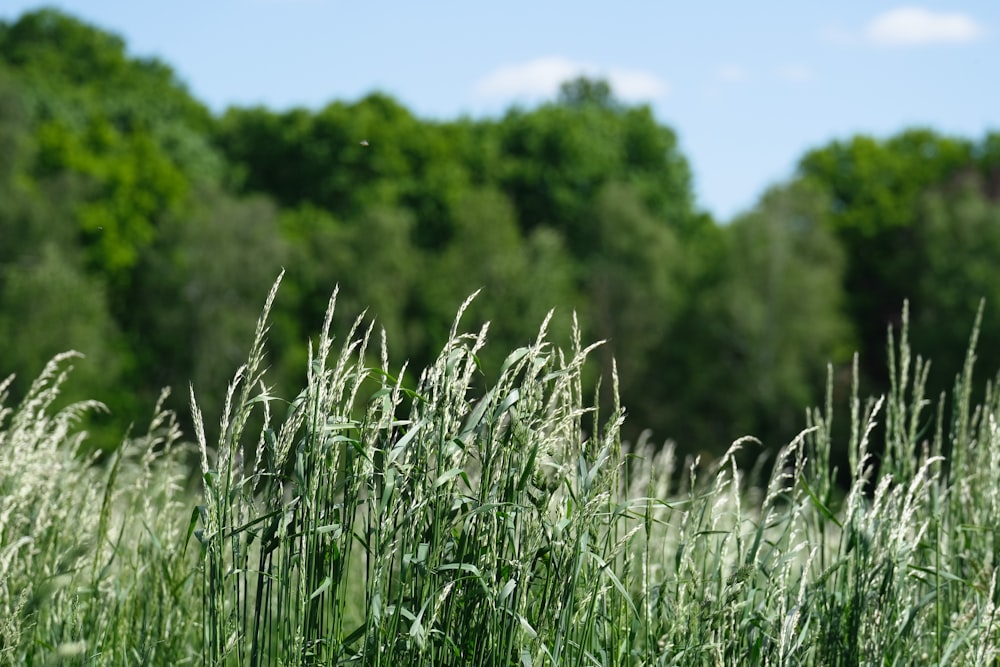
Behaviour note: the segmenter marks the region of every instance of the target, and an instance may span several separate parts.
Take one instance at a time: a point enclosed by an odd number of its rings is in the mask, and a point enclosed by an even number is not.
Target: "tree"
[[[345,221],[320,208],[305,204],[282,214],[282,231],[289,245],[290,258],[283,301],[279,303],[279,312],[285,312],[306,331],[316,331],[322,323],[330,296],[339,287],[335,326],[337,335],[345,335],[355,319],[364,312],[386,330],[389,345],[394,355],[405,357],[414,350],[412,338],[419,326],[412,314],[418,272],[422,264],[422,252],[412,245],[413,216],[407,210],[381,205],[374,205],[360,213],[357,219]]]
[[[558,104],[563,106],[574,107],[596,106],[614,110],[618,110],[620,104],[615,100],[611,86],[606,80],[579,77],[561,84],[558,97]]]
[[[173,216],[164,221],[158,241],[143,254],[133,300],[153,305],[135,312],[127,321],[133,347],[141,352],[141,377],[135,379],[150,401],[163,385],[178,388],[178,407],[186,407],[188,382],[194,384],[210,426],[220,412],[225,391],[235,369],[244,363],[264,297],[286,261],[287,250],[279,235],[276,207],[263,197],[240,199],[211,188],[200,190],[191,214]],[[270,363],[281,366],[280,355]]]
[[[299,109],[280,114],[263,109],[229,109],[217,129],[217,143],[235,166],[244,191],[267,193],[289,208],[305,204],[324,209],[344,220],[357,219],[364,211],[377,206],[408,209],[415,218],[414,240],[423,248],[438,248],[448,239],[450,210],[468,181],[446,127],[415,119],[402,105],[384,94],[372,94],[353,104],[336,102],[315,113]]]
[[[921,246],[915,228],[921,201],[928,190],[949,182],[974,165],[974,148],[971,142],[941,136],[929,130],[914,129],[884,140],[860,136],[845,142],[835,142],[806,154],[799,163],[799,178],[813,184],[829,197],[824,222],[843,244],[848,260],[844,282],[850,318],[857,324],[864,374],[880,388],[886,386],[887,378],[883,362],[887,327],[894,324],[898,330],[903,301],[912,295],[913,278],[924,270],[924,259],[933,249]]]
[[[931,372],[931,390],[947,389],[961,370],[972,325],[981,300],[985,298],[986,306],[977,353],[978,367],[989,378],[1000,369],[1000,353],[991,342],[1000,338],[1000,203],[985,196],[986,181],[979,173],[970,172],[952,186],[932,190],[921,200],[915,224],[913,248],[921,267],[910,275],[911,338],[916,351],[933,360]]]
[[[468,327],[476,327],[490,321],[490,344],[483,352],[483,365],[487,372],[496,373],[508,352],[533,341],[548,311],[557,307],[562,310],[551,329],[554,339],[567,341],[569,314],[577,298],[574,288],[573,265],[558,234],[552,230],[538,227],[527,239],[522,235],[513,206],[502,193],[493,188],[471,189],[457,204],[453,213],[454,231],[446,247],[428,263],[428,269],[419,276],[421,327],[425,333],[419,358],[429,360],[439,352],[438,348],[447,337],[457,309],[467,297],[477,290],[483,290],[468,310],[465,321]]]
[[[66,387],[68,400],[94,399],[104,401],[114,410],[124,411],[131,407],[118,384],[129,361],[128,356],[120,354],[121,334],[109,311],[105,289],[99,281],[85,273],[54,244],[44,244],[32,253],[26,253],[15,263],[4,266],[0,278],[0,377],[12,373],[17,375],[12,390],[15,398],[21,398],[52,356],[73,349],[86,356],[74,362],[73,382]],[[113,446],[117,441],[101,437],[96,439],[99,446]]]
[[[622,402],[641,427],[660,426],[659,411],[666,397],[658,368],[650,362],[659,347],[670,344],[681,305],[685,297],[687,268],[683,248],[674,230],[650,213],[633,186],[610,182],[598,194],[592,214],[596,235],[594,246],[581,260],[579,265],[587,297],[586,313],[591,337],[607,341],[601,351],[604,375],[610,379],[613,359],[617,362],[620,377]]]
[[[727,274],[718,315],[725,324],[726,337],[719,344],[720,360],[732,385],[739,388],[729,401],[734,408],[732,424],[776,447],[793,438],[805,425],[802,418],[804,406],[821,404],[828,366],[849,362],[852,352],[852,327],[844,311],[846,305],[842,284],[845,256],[836,238],[822,226],[827,206],[823,193],[805,183],[770,189],[751,212],[734,220],[724,231],[728,241]]]
[[[160,123],[179,123],[204,131],[211,125],[211,115],[204,106],[192,98],[170,68],[158,60],[128,57],[123,40],[118,36],[96,28],[54,9],[43,9],[25,14],[12,24],[0,22],[0,59],[31,84],[33,113],[38,113],[44,118],[87,118],[85,111],[97,105],[107,109],[116,129],[123,131],[136,124],[158,127]]]
[[[142,250],[154,241],[159,218],[184,207],[192,180],[208,183],[221,177],[221,162],[203,137],[212,120],[207,110],[190,96],[169,68],[157,61],[128,58],[122,39],[92,27],[53,9],[27,13],[14,23],[0,25],[0,60],[18,85],[34,146],[31,164],[24,168],[30,179],[72,178],[84,187],[71,212],[87,251],[88,268],[109,284],[112,307],[117,316],[132,306],[120,300]]]
[[[566,90],[566,103],[545,105],[530,112],[515,110],[508,113],[496,128],[501,154],[498,184],[514,203],[520,223],[527,232],[538,225],[547,225],[563,234],[572,253],[579,257],[594,247],[596,230],[583,223],[602,187],[613,182],[632,186],[652,215],[685,234],[690,233],[698,218],[694,208],[689,166],[679,151],[674,132],[656,122],[649,107],[624,108],[606,101],[583,103],[579,98],[598,94],[602,88],[598,83],[576,81]]]
[[[66,386],[66,399],[100,399],[116,411],[132,407],[119,383],[132,358],[120,352],[122,333],[111,315],[107,287],[101,279],[86,272],[71,211],[85,192],[79,179],[68,173],[35,180],[29,175],[37,149],[23,83],[0,63],[0,197],[0,376],[16,373],[12,389],[13,398],[18,401],[52,356],[73,348],[87,356],[76,361],[73,381]],[[93,440],[101,446],[113,446],[120,433],[111,436],[102,429],[100,420],[89,419],[88,429],[101,431]]]
[[[671,326],[658,345],[642,358],[648,365],[645,394],[652,419],[641,424],[654,426],[656,435],[674,438],[683,452],[699,452],[710,457],[721,455],[737,437],[756,435],[771,451],[792,439],[803,427],[804,408],[821,402],[828,363],[842,363],[851,353],[852,328],[845,312],[842,285],[844,258],[838,242],[824,227],[825,196],[807,185],[797,184],[771,189],[751,211],[725,226],[705,226],[681,247],[681,260],[675,262],[677,293]]]

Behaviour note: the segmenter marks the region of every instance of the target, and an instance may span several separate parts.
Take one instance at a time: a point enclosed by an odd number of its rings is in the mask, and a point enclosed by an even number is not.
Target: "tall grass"
[[[174,416],[157,405],[146,436],[126,439],[103,466],[83,455],[85,434],[74,429],[84,411],[104,409],[96,402],[77,403],[56,411],[52,409],[76,353],[67,353],[52,359],[16,410],[5,406],[10,379],[0,385],[0,655],[1,664],[41,664],[62,659],[111,664],[156,664],[193,662],[201,653],[190,640],[198,621],[189,602],[198,595],[194,585],[195,561],[183,551],[184,511],[190,512],[188,498],[182,491],[187,473],[182,463],[180,436]]]
[[[853,485],[844,492],[836,487],[833,385],[823,408],[807,411],[807,430],[754,471],[737,466],[742,439],[719,462],[681,461],[648,438],[628,447],[618,437],[624,410],[599,415],[582,391],[581,372],[592,350],[577,333],[565,352],[546,341],[547,319],[534,342],[510,353],[495,379],[484,379],[477,360],[489,329],[461,333],[461,311],[439,358],[408,387],[406,366],[392,366],[384,337],[361,318],[337,346],[330,333],[337,295],[310,355],[303,390],[289,402],[272,395],[265,374],[267,318],[278,284],[268,298],[248,359],[229,386],[217,441],[209,443],[193,396],[200,491],[184,488],[185,451],[171,415],[157,410],[148,436],[127,439],[110,461],[99,463],[83,459],[74,419],[91,404],[52,411],[68,359],[55,359],[18,408],[0,408],[0,605],[0,661],[35,665],[61,659],[81,664],[394,665],[829,665],[886,664],[996,665],[1000,643],[997,579],[1000,454],[997,391],[988,384],[982,402],[973,407],[973,354],[949,397],[932,400],[923,395],[928,364],[912,356],[904,329],[890,344],[891,392],[876,400],[862,400],[856,385],[846,410]]]

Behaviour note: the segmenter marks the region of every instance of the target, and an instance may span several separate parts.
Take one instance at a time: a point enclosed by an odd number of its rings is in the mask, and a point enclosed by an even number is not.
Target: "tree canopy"
[[[271,360],[280,378],[307,355],[305,332],[316,330],[334,286],[340,285],[338,325],[343,330],[364,310],[386,328],[389,345],[418,368],[435,357],[461,301],[483,288],[466,317],[493,322],[481,372],[495,372],[502,360],[489,350],[508,350],[530,341],[549,309],[557,308],[553,331],[567,341],[573,312],[578,313],[585,338],[607,341],[600,356],[605,383],[617,368],[630,438],[649,426],[657,439],[676,438],[683,451],[718,453],[747,432],[776,447],[804,426],[803,409],[822,400],[828,362],[840,368],[860,349],[867,381],[879,383],[887,325],[897,323],[904,299],[910,299],[918,349],[944,359],[938,386],[952,381],[981,296],[993,303],[1000,280],[1000,137],[991,134],[979,142],[915,128],[887,138],[857,136],[831,142],[804,154],[794,177],[765,193],[755,207],[731,221],[715,221],[695,204],[691,171],[673,130],[657,119],[649,106],[623,104],[606,81],[583,78],[567,82],[553,101],[486,119],[424,120],[384,92],[310,109],[233,108],[216,117],[188,92],[167,64],[130,55],[122,39],[55,10],[40,10],[0,25],[0,332],[0,370],[31,379],[49,355],[74,346],[88,354],[79,390],[108,402],[114,418],[126,424],[169,383],[181,396],[188,381],[206,398],[220,396],[247,343],[266,288],[283,267],[286,277],[271,332]],[[985,348],[980,354],[992,372],[1000,363],[1000,353]],[[998,319],[988,307],[984,331],[1000,334]]]

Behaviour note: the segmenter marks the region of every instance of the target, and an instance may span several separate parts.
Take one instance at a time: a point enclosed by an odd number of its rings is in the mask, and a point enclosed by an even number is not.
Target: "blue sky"
[[[124,37],[133,55],[160,57],[174,68],[196,96],[218,112],[230,105],[262,104],[278,110],[300,105],[316,109],[333,99],[354,100],[375,89],[392,94],[420,117],[443,119],[500,114],[513,103],[530,105],[553,97],[560,81],[581,73],[609,78],[620,99],[651,104],[658,119],[675,129],[693,169],[699,204],[722,221],[751,206],[766,187],[790,175],[797,160],[806,149],[857,133],[885,136],[918,124],[976,140],[1000,126],[1000,5],[997,1],[908,3],[850,0],[833,3],[756,0],[570,2],[509,0],[503,3],[312,0],[65,0],[47,3]],[[0,18],[9,21],[41,3],[0,0]]]

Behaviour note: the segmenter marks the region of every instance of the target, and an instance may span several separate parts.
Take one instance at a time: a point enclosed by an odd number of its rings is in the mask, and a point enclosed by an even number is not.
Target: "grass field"
[[[231,384],[217,442],[207,442],[195,406],[196,433],[181,436],[174,415],[157,408],[145,436],[129,436],[107,461],[88,460],[78,418],[97,403],[54,408],[73,356],[56,357],[16,407],[0,387],[0,655],[2,664],[306,665],[997,665],[1000,653],[997,566],[1000,548],[1000,398],[991,384],[973,406],[972,353],[951,397],[924,397],[927,364],[911,355],[904,331],[890,346],[891,393],[873,401],[854,396],[834,414],[834,401],[807,413],[809,429],[753,471],[739,468],[741,440],[719,461],[677,460],[671,447],[645,441],[626,447],[618,436],[623,410],[600,416],[582,392],[581,372],[593,347],[553,348],[542,327],[535,343],[511,352],[497,378],[483,378],[476,361],[488,330],[461,334],[458,322],[436,363],[418,374],[393,365],[377,330],[362,321],[336,347],[329,333],[335,303],[312,351],[304,389],[289,402],[270,395],[265,372],[266,321],[278,284],[269,297],[247,362]],[[850,490],[837,489],[830,453],[847,445],[853,478]],[[404,386],[403,375],[420,376],[415,386]],[[832,442],[842,430],[849,443]]]

